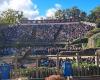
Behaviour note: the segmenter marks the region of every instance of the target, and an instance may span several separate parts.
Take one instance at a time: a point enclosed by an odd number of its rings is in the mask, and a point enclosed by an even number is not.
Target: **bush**
[[[87,37],[91,37],[91,36],[100,32],[100,28],[96,28],[93,30],[89,31],[86,35]]]

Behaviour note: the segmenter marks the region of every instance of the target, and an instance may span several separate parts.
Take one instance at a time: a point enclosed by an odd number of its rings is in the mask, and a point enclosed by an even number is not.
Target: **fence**
[[[57,73],[57,68],[34,68],[30,69],[21,69],[13,70],[11,73],[11,78],[23,77],[34,78],[41,78],[42,79],[49,76],[50,75],[56,75]],[[83,66],[79,68],[77,67],[73,67],[73,77],[80,77],[85,76],[83,77],[87,76],[100,75],[100,67],[98,68],[97,66],[83,67]],[[63,71],[61,68],[59,74],[62,74],[63,72]]]
[[[23,77],[34,78],[38,78],[42,79],[49,76],[50,75],[58,74],[62,74],[63,72],[62,68],[59,67],[59,58],[62,57],[70,57],[66,55],[67,56],[63,55],[65,56],[61,55],[57,55],[55,56],[47,56],[50,57],[56,57],[56,69],[54,66],[53,68],[47,67],[40,67],[38,66],[39,62],[38,64],[39,56],[36,57],[38,58],[35,58],[37,62],[37,64],[36,68],[24,69],[22,69],[12,70],[11,74],[11,78]],[[73,66],[72,64],[73,70],[73,77],[80,77],[84,76],[85,77],[89,76],[100,75],[99,59],[99,55],[98,54],[94,55],[95,59],[95,63],[94,64],[96,65],[91,65],[88,63],[87,63],[84,65],[80,64],[79,56],[80,57],[77,53],[75,57],[76,57],[76,62],[77,66]]]
[[[11,78],[25,77],[32,78],[44,78],[49,76],[50,75],[56,75],[57,73],[57,69],[55,68],[33,68],[29,69],[22,69],[12,70],[11,74]]]

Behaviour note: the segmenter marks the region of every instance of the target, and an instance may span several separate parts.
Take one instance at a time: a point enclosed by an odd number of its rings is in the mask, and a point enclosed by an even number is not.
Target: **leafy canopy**
[[[15,24],[16,23],[23,18],[23,12],[19,11],[16,11],[12,9],[8,9],[8,10],[2,12],[0,16],[0,24]]]

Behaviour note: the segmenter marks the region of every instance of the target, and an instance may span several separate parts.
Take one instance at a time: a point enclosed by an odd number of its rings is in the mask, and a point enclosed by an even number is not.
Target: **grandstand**
[[[76,20],[75,21],[69,20],[21,20],[23,21],[19,21],[21,22],[15,25],[1,25],[1,28],[0,29],[2,33],[3,37],[3,42],[1,40],[1,48],[2,47],[16,47],[14,48],[19,47],[31,47],[35,50],[43,50],[43,49],[48,51],[49,50],[63,49],[64,48],[68,50],[75,50],[79,49],[79,50],[83,47],[78,47],[71,45],[73,46],[69,46],[70,43],[74,40],[78,38],[83,38],[84,36],[88,31],[93,29],[95,27],[89,23],[80,22]],[[3,45],[2,43],[6,43],[4,44]],[[66,46],[68,47],[65,47]]]
[[[87,22],[83,22],[76,20],[21,20],[20,22],[15,25],[1,25],[0,31],[2,32],[3,37],[0,44],[1,50],[0,56],[6,56],[10,55],[11,56],[19,56],[23,55],[22,59],[26,58],[27,55],[37,55],[35,54],[42,55],[57,55],[55,54],[60,53],[60,55],[66,54],[70,54],[69,55],[73,53],[74,54],[78,51],[82,51],[83,54],[82,48],[82,44],[78,45],[75,45],[71,44],[74,40],[78,38],[82,39],[86,33],[96,27],[93,25],[95,24]],[[7,60],[9,58],[8,56]]]
[[[97,56],[95,53],[98,48],[90,49],[85,49],[84,51],[82,43],[75,44],[75,40],[79,39],[82,40],[88,31],[92,30],[94,29],[96,24],[92,23],[79,21],[75,20],[76,21],[64,20],[24,20],[14,25],[0,25],[0,29],[1,33],[0,36],[1,40],[0,43],[0,60],[4,62],[6,62],[13,65],[15,68],[17,65],[17,68],[26,68],[26,66],[32,67],[33,69],[33,66],[38,68],[39,69],[38,67],[46,67],[53,68],[51,67],[56,67],[55,72],[57,68],[57,73],[60,71],[62,64],[65,61],[70,61],[74,67],[76,62],[77,64],[79,69],[79,63],[82,67],[86,62],[88,65],[87,64],[86,69],[88,68],[87,66],[89,65],[94,65],[96,62]],[[80,76],[85,74],[81,73]],[[76,76],[76,73],[74,73],[75,75],[73,76]],[[38,78],[39,74],[38,76],[34,76]],[[43,68],[42,70],[39,72],[42,72]],[[97,72],[94,74],[97,74],[98,70]],[[38,75],[35,73],[34,73],[34,74]],[[86,40],[87,42],[87,37]],[[83,69],[85,69],[84,67]],[[87,73],[86,75],[88,75]],[[53,72],[52,73],[53,75]]]
[[[72,22],[68,20],[67,21],[61,20],[24,20],[19,23],[15,25],[9,25],[11,26],[4,25],[6,26],[2,25],[0,26],[3,28],[0,28],[1,31],[3,36],[3,42],[1,40],[1,43],[0,47],[5,47],[6,49],[4,50],[7,50],[8,47],[14,48],[15,46],[15,50],[14,49],[11,51],[15,52],[14,51],[16,52],[16,47],[19,48],[31,47],[33,50],[31,51],[35,51],[39,50],[41,54],[41,51],[43,51],[43,53],[47,52],[51,50],[58,51],[60,49],[65,49],[69,51],[70,50],[78,50],[82,49],[82,46],[78,46],[78,47],[74,45],[70,45],[75,39],[79,38],[83,38],[86,33],[90,30],[92,30],[95,26],[92,25],[88,23],[87,24],[82,22],[80,22],[76,20],[77,21],[72,21]],[[3,43],[5,43],[6,44],[1,44]]]

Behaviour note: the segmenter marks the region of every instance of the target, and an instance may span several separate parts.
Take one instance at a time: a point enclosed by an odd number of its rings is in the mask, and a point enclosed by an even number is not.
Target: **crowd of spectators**
[[[73,41],[75,39],[80,38],[84,36],[86,32],[94,28],[95,27],[84,24],[80,23],[75,23],[71,22],[70,24],[52,24],[54,25],[47,23],[49,24],[45,24],[41,25],[40,24],[36,25],[20,25],[8,26],[5,28],[1,30],[3,35],[3,40],[5,41],[3,41],[6,45],[7,43],[11,43],[15,42],[13,43],[22,42],[24,43],[29,42],[35,42],[35,41],[39,43],[40,42],[46,42],[50,43],[47,41],[53,42],[51,41],[56,41],[54,42],[59,41],[57,42],[63,41],[61,42],[66,41],[70,42],[69,43]],[[54,53],[56,54],[59,50],[59,47],[58,49],[54,47],[49,47],[51,48],[45,47],[41,48],[43,49],[39,48],[32,48],[34,54],[36,52],[40,54],[44,53],[48,54],[49,53],[55,54]],[[71,46],[66,49],[71,50],[77,50],[79,49],[80,51],[81,47],[77,48],[75,46]],[[4,51],[8,53],[10,51],[7,48],[3,50],[0,51],[4,52]],[[16,50],[18,49],[14,49],[12,50]]]
[[[83,24],[79,23],[78,24],[74,24],[64,25],[60,31],[60,32],[57,38],[58,41],[66,41],[66,40],[70,42],[71,42],[75,39],[84,37],[84,36],[87,32],[88,31],[93,29],[93,26]]]
[[[55,25],[57,24],[53,25],[41,25],[37,26],[36,33],[36,39],[42,40],[45,41],[50,41],[54,40],[55,35],[60,27],[60,25]]]
[[[21,41],[25,40],[26,42],[26,38],[28,41],[29,37],[31,40],[30,36],[32,31],[32,27],[28,26],[24,26],[16,25],[18,26],[15,25],[13,26],[9,26],[3,29],[2,28],[2,33],[4,37],[3,37],[6,43],[7,42],[17,42],[23,40]]]
[[[68,41],[70,42],[74,40],[75,39],[83,37],[86,32],[93,29],[95,27],[84,24],[80,23],[73,23],[73,22],[69,24],[50,24],[46,25],[48,24],[41,25],[37,24],[39,25],[31,25],[33,26],[27,25],[17,25],[5,28],[6,29],[2,29],[3,36],[5,36],[5,40],[7,41],[11,40],[12,41],[19,41],[17,40],[24,41],[22,40],[29,42],[27,41],[31,41],[35,39],[37,42],[37,40],[44,41],[44,42],[47,41],[54,41],[52,40],[56,39],[56,41]]]

